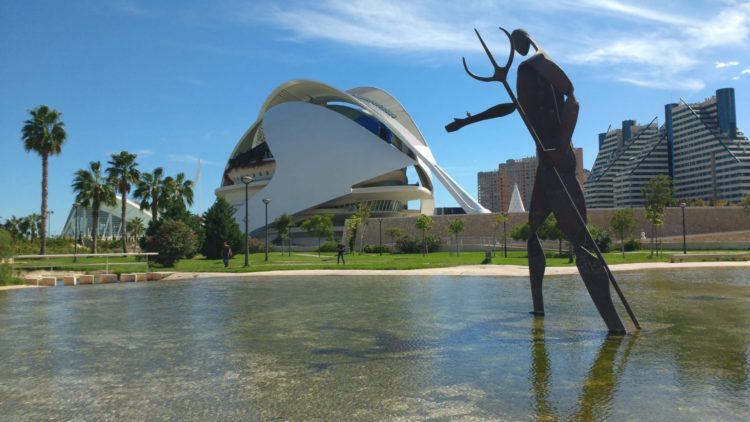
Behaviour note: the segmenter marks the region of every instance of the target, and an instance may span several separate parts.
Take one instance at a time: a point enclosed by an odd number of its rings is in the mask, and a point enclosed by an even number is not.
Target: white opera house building
[[[298,223],[315,214],[331,214],[338,233],[342,230],[344,219],[352,214],[360,202],[369,202],[372,218],[434,213],[434,178],[441,183],[468,215],[489,212],[459,186],[436,162],[425,140],[411,118],[398,101],[381,89],[365,87],[342,91],[322,83],[306,80],[292,80],[278,87],[269,95],[259,112],[257,119],[240,139],[231,154],[222,177],[221,186],[214,192],[235,207],[235,220],[244,229],[246,185],[242,181],[243,175],[253,178],[248,185],[250,232],[256,235],[263,232],[266,207],[262,199],[270,200],[267,206],[269,227],[280,214],[287,213]],[[409,202],[420,206],[409,210]]]

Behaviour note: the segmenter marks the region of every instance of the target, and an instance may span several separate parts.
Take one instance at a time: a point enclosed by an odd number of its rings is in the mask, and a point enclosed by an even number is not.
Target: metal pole
[[[249,253],[248,230],[248,183],[245,186],[245,246],[244,265],[246,268],[249,264]]]
[[[263,198],[263,202],[265,205],[265,257],[264,261],[268,263],[268,258],[269,254],[268,253],[269,249],[268,242],[268,205],[271,201],[267,198]]]
[[[685,211],[686,203],[683,202],[679,204],[682,209],[682,219],[683,239],[683,254],[687,254],[686,245],[686,228],[685,215]]]
[[[77,254],[78,234],[78,227],[79,221],[78,223],[79,218],[78,215],[79,205],[77,202],[75,205],[75,221],[74,228],[75,226],[74,235],[74,258],[73,263],[77,262]]]
[[[507,258],[507,239],[506,230],[507,214],[506,217],[503,222],[503,233],[504,253],[504,257]]]
[[[249,221],[248,204],[248,188],[249,184],[253,181],[252,177],[246,175],[241,177],[241,181],[245,184],[245,246],[244,263],[244,267],[249,267],[249,238],[248,225]]]
[[[50,210],[51,211],[47,211],[47,221],[48,225],[47,230],[47,236],[50,237],[51,237],[51,215],[55,212]]]
[[[382,230],[382,218],[380,218],[379,221],[379,246],[380,256],[382,256],[383,245],[382,238],[383,231]]]

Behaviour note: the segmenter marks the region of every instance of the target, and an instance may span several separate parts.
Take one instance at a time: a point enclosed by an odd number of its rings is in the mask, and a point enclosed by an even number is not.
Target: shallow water
[[[616,275],[645,330],[622,338],[606,338],[606,330],[577,275],[549,277],[545,289],[547,316],[543,319],[530,317],[530,295],[526,278],[454,277],[287,277],[205,280],[0,291],[0,414],[3,420],[73,419],[276,420],[526,420],[530,419],[639,420],[749,420],[750,414],[750,275],[745,269],[625,272]]]

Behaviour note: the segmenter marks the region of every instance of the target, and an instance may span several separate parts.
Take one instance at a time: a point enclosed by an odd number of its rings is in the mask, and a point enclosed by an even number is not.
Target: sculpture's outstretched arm
[[[445,126],[446,132],[453,132],[460,129],[465,126],[473,123],[494,118],[506,116],[516,110],[516,106],[512,103],[504,103],[492,107],[476,115],[467,114],[467,118],[457,118],[452,122]]]

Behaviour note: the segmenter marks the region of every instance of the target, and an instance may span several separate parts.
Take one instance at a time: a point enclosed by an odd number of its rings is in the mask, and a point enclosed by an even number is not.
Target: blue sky
[[[597,153],[597,134],[630,118],[645,123],[657,116],[663,122],[663,104],[680,101],[695,102],[710,96],[719,88],[735,87],[739,128],[750,132],[750,1],[618,1],[614,0],[464,1],[319,0],[315,1],[86,1],[0,0],[0,139],[4,148],[0,160],[0,218],[39,212],[41,171],[40,157],[23,150],[20,131],[29,109],[45,103],[61,111],[69,135],[61,155],[50,159],[50,204],[53,234],[58,233],[74,198],[70,186],[73,173],[93,160],[107,161],[109,154],[123,150],[137,153],[142,172],[162,165],[168,175],[182,171],[193,178],[198,158],[203,164],[194,211],[201,211],[212,204],[227,157],[243,132],[252,124],[264,99],[277,85],[292,79],[314,79],[342,89],[371,85],[390,92],[405,106],[428,141],[437,160],[466,190],[476,196],[476,172],[490,170],[505,160],[534,155],[533,143],[517,115],[473,125],[448,135],[442,127],[467,111],[476,112],[508,99],[500,85],[475,82],[464,73],[460,60],[463,55],[477,74],[491,71],[472,29],[479,29],[500,62],[507,52],[507,42],[496,27],[525,28],[570,75],[582,108],[573,142],[584,149],[584,166],[590,168]],[[438,206],[455,206],[451,197],[439,186],[435,197]]]

